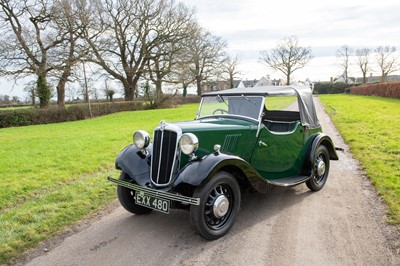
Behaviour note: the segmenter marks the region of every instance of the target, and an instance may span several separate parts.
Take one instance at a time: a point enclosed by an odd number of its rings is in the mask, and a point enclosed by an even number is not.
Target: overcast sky
[[[282,38],[292,35],[297,35],[301,46],[310,46],[314,57],[305,68],[294,73],[294,80],[302,80],[309,78],[314,81],[328,81],[330,77],[334,77],[340,75],[342,71],[339,66],[339,62],[335,55],[337,49],[346,44],[354,49],[367,47],[372,48],[382,45],[391,45],[400,50],[400,0],[358,0],[312,1],[308,0],[296,1],[234,0],[221,1],[217,0],[181,0],[189,6],[196,7],[198,20],[203,27],[226,40],[228,44],[228,50],[231,55],[238,55],[241,59],[240,68],[243,74],[241,79],[258,79],[269,74],[273,78],[283,78],[282,74],[271,70],[259,62],[259,51],[273,48]],[[5,94],[22,96],[21,88],[16,87],[12,92],[10,84],[0,78],[0,94]],[[350,70],[350,76],[361,76],[360,70],[354,65]],[[378,69],[374,68],[373,74],[378,76]]]
[[[314,81],[327,81],[332,77],[340,75],[342,71],[338,65],[338,60],[335,55],[338,48],[345,44],[354,49],[367,47],[372,48],[382,45],[390,45],[400,49],[400,0],[337,0],[313,1],[307,0],[299,1],[231,0],[227,1],[207,0],[183,0],[188,6],[196,6],[197,17],[201,25],[216,35],[220,36],[227,40],[229,47],[229,52],[233,55],[238,54],[241,60],[242,79],[257,79],[268,74],[273,78],[283,78],[282,74],[273,71],[259,62],[259,51],[274,48],[278,42],[285,37],[292,35],[297,35],[301,46],[310,46],[314,57],[304,69],[294,73],[294,78],[299,81],[308,78]],[[355,65],[350,72],[350,76],[363,76]],[[377,68],[373,74],[378,74]]]

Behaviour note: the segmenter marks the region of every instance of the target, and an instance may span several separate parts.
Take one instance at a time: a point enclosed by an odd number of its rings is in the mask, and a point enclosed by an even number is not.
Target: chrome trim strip
[[[199,205],[200,205],[200,198],[194,198],[181,195],[163,191],[159,191],[154,189],[143,187],[140,186],[126,181],[115,179],[108,175],[107,179],[112,182],[117,184],[118,185],[131,189],[136,191],[143,192],[150,196],[162,199],[166,199],[180,202],[184,204]]]
[[[259,120],[250,117],[238,115],[230,114],[219,114],[217,115],[209,115],[200,117],[196,120],[202,119],[211,118],[221,117],[226,118],[242,118],[242,119],[258,123]]]
[[[200,115],[203,103],[204,97],[201,97],[201,99],[200,103],[199,108],[196,113],[196,119],[197,121],[200,117]]]
[[[273,180],[269,180],[268,183],[272,185],[285,187],[297,185],[302,183],[310,179],[310,176],[302,176],[302,177],[298,179],[298,180],[294,182],[290,182],[290,177],[288,178],[283,178],[285,179],[284,182],[277,182]],[[279,181],[278,179],[277,181]]]
[[[159,182],[160,168],[162,159],[161,155],[162,156],[163,147],[164,137],[164,130],[162,130],[161,133],[160,149],[159,158],[158,168],[157,175],[157,185]]]
[[[262,114],[264,109],[265,103],[265,97],[263,97],[261,106],[259,115],[258,126],[256,136],[257,139],[259,135],[261,130],[262,120]]]

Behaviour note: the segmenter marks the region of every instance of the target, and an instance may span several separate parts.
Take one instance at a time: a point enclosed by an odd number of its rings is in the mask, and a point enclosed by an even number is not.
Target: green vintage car
[[[202,97],[196,117],[193,121],[169,123],[162,121],[155,129],[151,143],[149,133],[139,130],[133,133],[133,143],[122,150],[116,160],[116,168],[122,171],[119,179],[107,178],[118,185],[117,192],[120,203],[128,211],[138,215],[146,214],[154,210],[167,213],[173,208],[189,210],[192,225],[201,236],[210,240],[219,238],[227,233],[234,223],[240,208],[242,191],[248,189],[266,194],[271,186],[293,186],[304,182],[311,191],[318,191],[324,187],[328,177],[330,160],[339,160],[332,139],[322,132],[316,113],[310,88],[304,85],[268,86],[248,88],[237,88],[206,93]]]

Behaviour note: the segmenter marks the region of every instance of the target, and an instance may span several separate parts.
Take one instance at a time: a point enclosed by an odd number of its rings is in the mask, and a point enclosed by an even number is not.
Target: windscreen
[[[262,106],[263,100],[263,96],[246,96],[242,95],[240,96],[209,96],[203,97],[202,103],[199,110],[199,117],[202,117],[216,115],[233,115],[247,117],[258,120]]]

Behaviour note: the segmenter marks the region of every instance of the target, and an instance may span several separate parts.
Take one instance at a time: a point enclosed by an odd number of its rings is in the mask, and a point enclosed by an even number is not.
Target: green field
[[[379,194],[387,204],[388,222],[394,224],[400,224],[400,99],[361,96],[343,95],[321,95],[320,98],[325,105],[327,112],[331,114],[332,119],[354,155],[360,162],[365,171],[376,187]]]
[[[65,123],[24,127],[0,129],[0,264],[7,263],[14,257],[43,240],[57,233],[64,227],[83,218],[90,213],[116,198],[115,187],[106,181],[107,174],[118,175],[117,171],[113,169],[116,156],[122,148],[132,142],[132,134],[134,130],[143,129],[147,131],[152,135],[152,130],[161,120],[174,121],[194,119],[198,104],[192,104],[173,109],[126,112],[100,117],[95,119]]]
[[[17,107],[0,107],[0,111],[7,111],[11,110],[24,109],[35,108],[31,106],[19,106]]]

